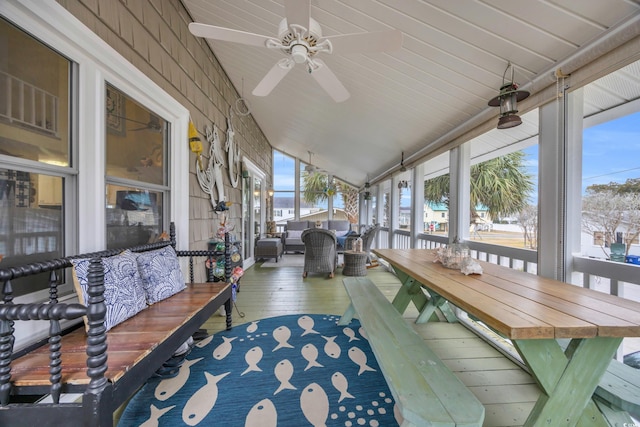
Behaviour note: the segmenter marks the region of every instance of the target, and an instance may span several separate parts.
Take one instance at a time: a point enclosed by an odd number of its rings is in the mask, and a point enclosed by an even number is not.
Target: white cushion
[[[336,237],[342,237],[346,235],[350,230],[337,230],[336,232],[335,230]]]
[[[106,307],[105,326],[107,330],[136,314],[147,307],[146,300],[138,267],[135,254],[127,250],[116,256],[103,258],[104,273],[104,300]],[[88,306],[88,271],[90,262],[89,258],[72,260],[74,277],[74,283],[80,301]],[[87,319],[85,316],[85,324],[88,329]]]
[[[138,253],[137,258],[138,267],[147,301],[150,305],[167,298],[186,288],[186,287],[177,256],[172,246],[167,246],[156,250]]]
[[[300,239],[301,237],[301,235],[304,230],[290,230],[288,231],[287,232],[287,237],[289,238],[293,238]]]

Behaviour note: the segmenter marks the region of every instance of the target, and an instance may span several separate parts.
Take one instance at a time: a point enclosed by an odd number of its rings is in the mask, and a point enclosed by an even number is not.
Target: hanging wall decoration
[[[224,192],[224,185],[222,171],[224,164],[224,155],[222,149],[217,126],[213,124],[206,128],[206,137],[210,145],[209,154],[209,159],[207,168],[203,170],[200,163],[196,162],[197,179],[202,190],[206,193],[210,195],[210,200],[214,210],[219,203],[226,200]]]
[[[233,113],[233,108],[229,107],[229,116],[227,120],[227,139],[225,148],[228,154],[228,162],[229,174],[231,185],[235,188],[237,188],[240,178],[240,155],[239,148],[234,143],[234,134],[235,134],[232,123]]]

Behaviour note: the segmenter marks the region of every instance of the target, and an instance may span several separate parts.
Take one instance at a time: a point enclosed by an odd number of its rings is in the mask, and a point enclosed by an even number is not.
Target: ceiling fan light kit
[[[343,102],[349,98],[350,94],[337,77],[325,63],[314,57],[321,53],[332,54],[336,49],[340,54],[384,52],[399,50],[402,46],[402,33],[397,30],[350,34],[323,37],[319,23],[310,17],[310,0],[285,0],[285,17],[279,23],[278,38],[194,22],[189,25],[189,29],[195,36],[256,46],[260,46],[279,51],[288,57],[277,62],[267,73],[251,93],[256,96],[267,96],[296,64],[307,64],[307,70],[320,86],[336,102]]]

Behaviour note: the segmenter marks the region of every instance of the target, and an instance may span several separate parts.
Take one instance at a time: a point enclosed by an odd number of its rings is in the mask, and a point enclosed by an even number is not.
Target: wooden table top
[[[394,268],[398,269],[510,339],[576,338],[607,337],[640,337],[640,303],[634,301],[485,262],[479,261],[483,269],[483,275],[465,275],[457,270],[449,269],[435,262],[435,251],[422,249],[376,249],[372,251],[390,263]]]

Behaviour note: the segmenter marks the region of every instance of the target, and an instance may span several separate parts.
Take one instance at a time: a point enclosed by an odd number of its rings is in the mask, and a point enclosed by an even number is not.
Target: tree
[[[331,196],[336,193],[340,193],[343,201],[346,216],[349,222],[353,224],[358,222],[358,190],[340,181],[335,180],[331,183],[328,182],[328,176],[321,172],[316,171],[310,172],[304,171],[302,175],[303,183],[302,197],[305,202],[312,204],[326,201]]]
[[[517,214],[518,222],[524,233],[524,246],[533,249],[537,249],[538,216],[538,207],[535,205],[528,204]]]
[[[596,233],[603,233],[602,247],[610,247],[611,243],[616,243],[620,235],[626,247],[626,255],[628,255],[631,243],[635,241],[640,234],[640,179],[631,179],[623,183],[598,184],[587,187],[586,194],[583,198],[582,209],[582,229],[592,235]]]
[[[525,155],[522,151],[518,151],[471,166],[470,171],[470,201],[471,217],[472,224],[478,217],[476,206],[482,206],[486,207],[491,218],[513,215],[523,210],[528,204],[529,195],[533,189],[532,176],[526,172],[524,161]],[[425,181],[424,186],[425,201],[435,203],[444,203],[449,207],[449,192],[450,178],[448,174]]]

